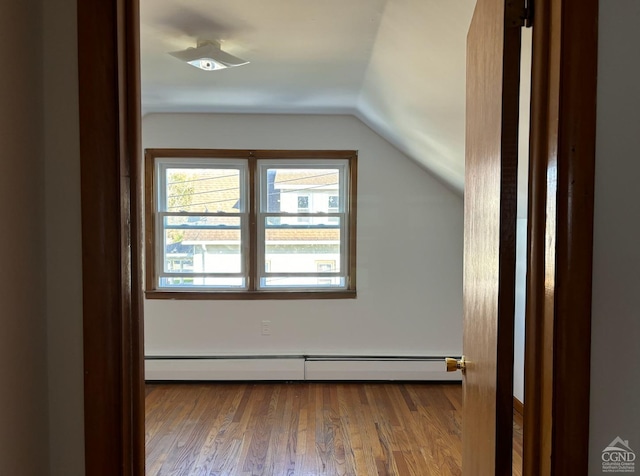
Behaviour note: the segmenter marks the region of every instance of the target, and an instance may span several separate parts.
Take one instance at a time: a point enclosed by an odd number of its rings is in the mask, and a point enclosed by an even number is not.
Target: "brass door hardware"
[[[445,358],[446,368],[447,372],[453,372],[460,369],[462,373],[465,373],[466,367],[466,363],[465,358],[463,355],[460,360],[452,358]]]

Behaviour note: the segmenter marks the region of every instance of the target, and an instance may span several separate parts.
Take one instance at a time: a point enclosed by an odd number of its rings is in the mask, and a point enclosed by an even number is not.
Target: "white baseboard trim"
[[[443,360],[426,359],[422,360],[416,359],[404,360],[400,358],[390,359],[381,358],[357,359],[309,359],[301,357],[273,358],[148,358],[145,362],[145,380],[150,381],[190,381],[279,380],[341,380],[356,381],[360,380],[401,381],[461,381],[461,372],[446,373]]]
[[[351,380],[424,381],[461,381],[461,376],[459,372],[446,372],[443,358],[442,362],[434,361],[405,361],[399,360],[385,361],[305,361],[305,375],[307,380]]]
[[[290,359],[285,359],[169,359],[145,360],[145,379],[151,381],[165,380],[169,381],[174,380],[230,381],[237,380],[304,380],[304,358]]]

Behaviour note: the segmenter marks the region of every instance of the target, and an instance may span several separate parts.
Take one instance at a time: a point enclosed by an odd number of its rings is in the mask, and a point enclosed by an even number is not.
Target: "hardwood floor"
[[[523,415],[514,410],[514,415],[513,448],[513,463],[512,476],[522,476],[523,437]]]
[[[234,476],[249,475],[278,476],[352,475],[356,476],[393,475],[402,476],[461,475],[461,386],[449,384],[365,383],[217,383],[195,384],[146,384],[146,476]],[[521,450],[521,445],[514,444],[514,455]]]

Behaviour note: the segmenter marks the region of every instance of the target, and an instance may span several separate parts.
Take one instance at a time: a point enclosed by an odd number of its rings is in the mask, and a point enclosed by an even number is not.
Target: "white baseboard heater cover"
[[[304,380],[304,358],[262,358],[258,359],[226,358],[205,359],[201,358],[193,359],[188,358],[168,359],[146,359],[145,364],[145,380],[200,380],[204,381],[211,380],[227,381],[240,380]]]
[[[271,356],[223,357],[147,357],[145,361],[145,380],[150,381],[190,381],[279,380],[320,380],[334,381],[338,380],[359,381],[375,380],[388,381],[461,381],[461,372],[445,372],[444,358],[436,357],[350,357]]]
[[[384,380],[391,381],[395,380],[404,381],[457,381],[461,380],[460,372],[446,372],[444,358],[438,361],[430,360],[331,360],[324,361],[320,360],[310,360],[305,362],[305,375],[307,380]]]

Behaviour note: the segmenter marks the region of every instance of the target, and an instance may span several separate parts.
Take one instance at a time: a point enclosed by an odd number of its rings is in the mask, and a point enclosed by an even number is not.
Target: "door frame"
[[[85,472],[87,476],[143,476],[145,459],[144,422],[144,369],[142,272],[143,268],[142,181],[138,0],[77,0],[82,237],[84,381]]]
[[[530,146],[527,267],[525,337],[525,383],[523,476],[586,474],[588,467],[591,325],[591,305],[597,78],[598,22],[598,0],[535,0],[534,9]]]
[[[598,0],[536,0],[533,39],[530,178],[526,330],[524,444],[525,476],[587,474],[589,402],[591,283],[595,133],[596,68]],[[138,0],[77,0],[82,223],[84,359],[85,468],[87,476],[144,476],[144,383],[142,271],[143,267],[141,144],[140,140],[139,37]]]

